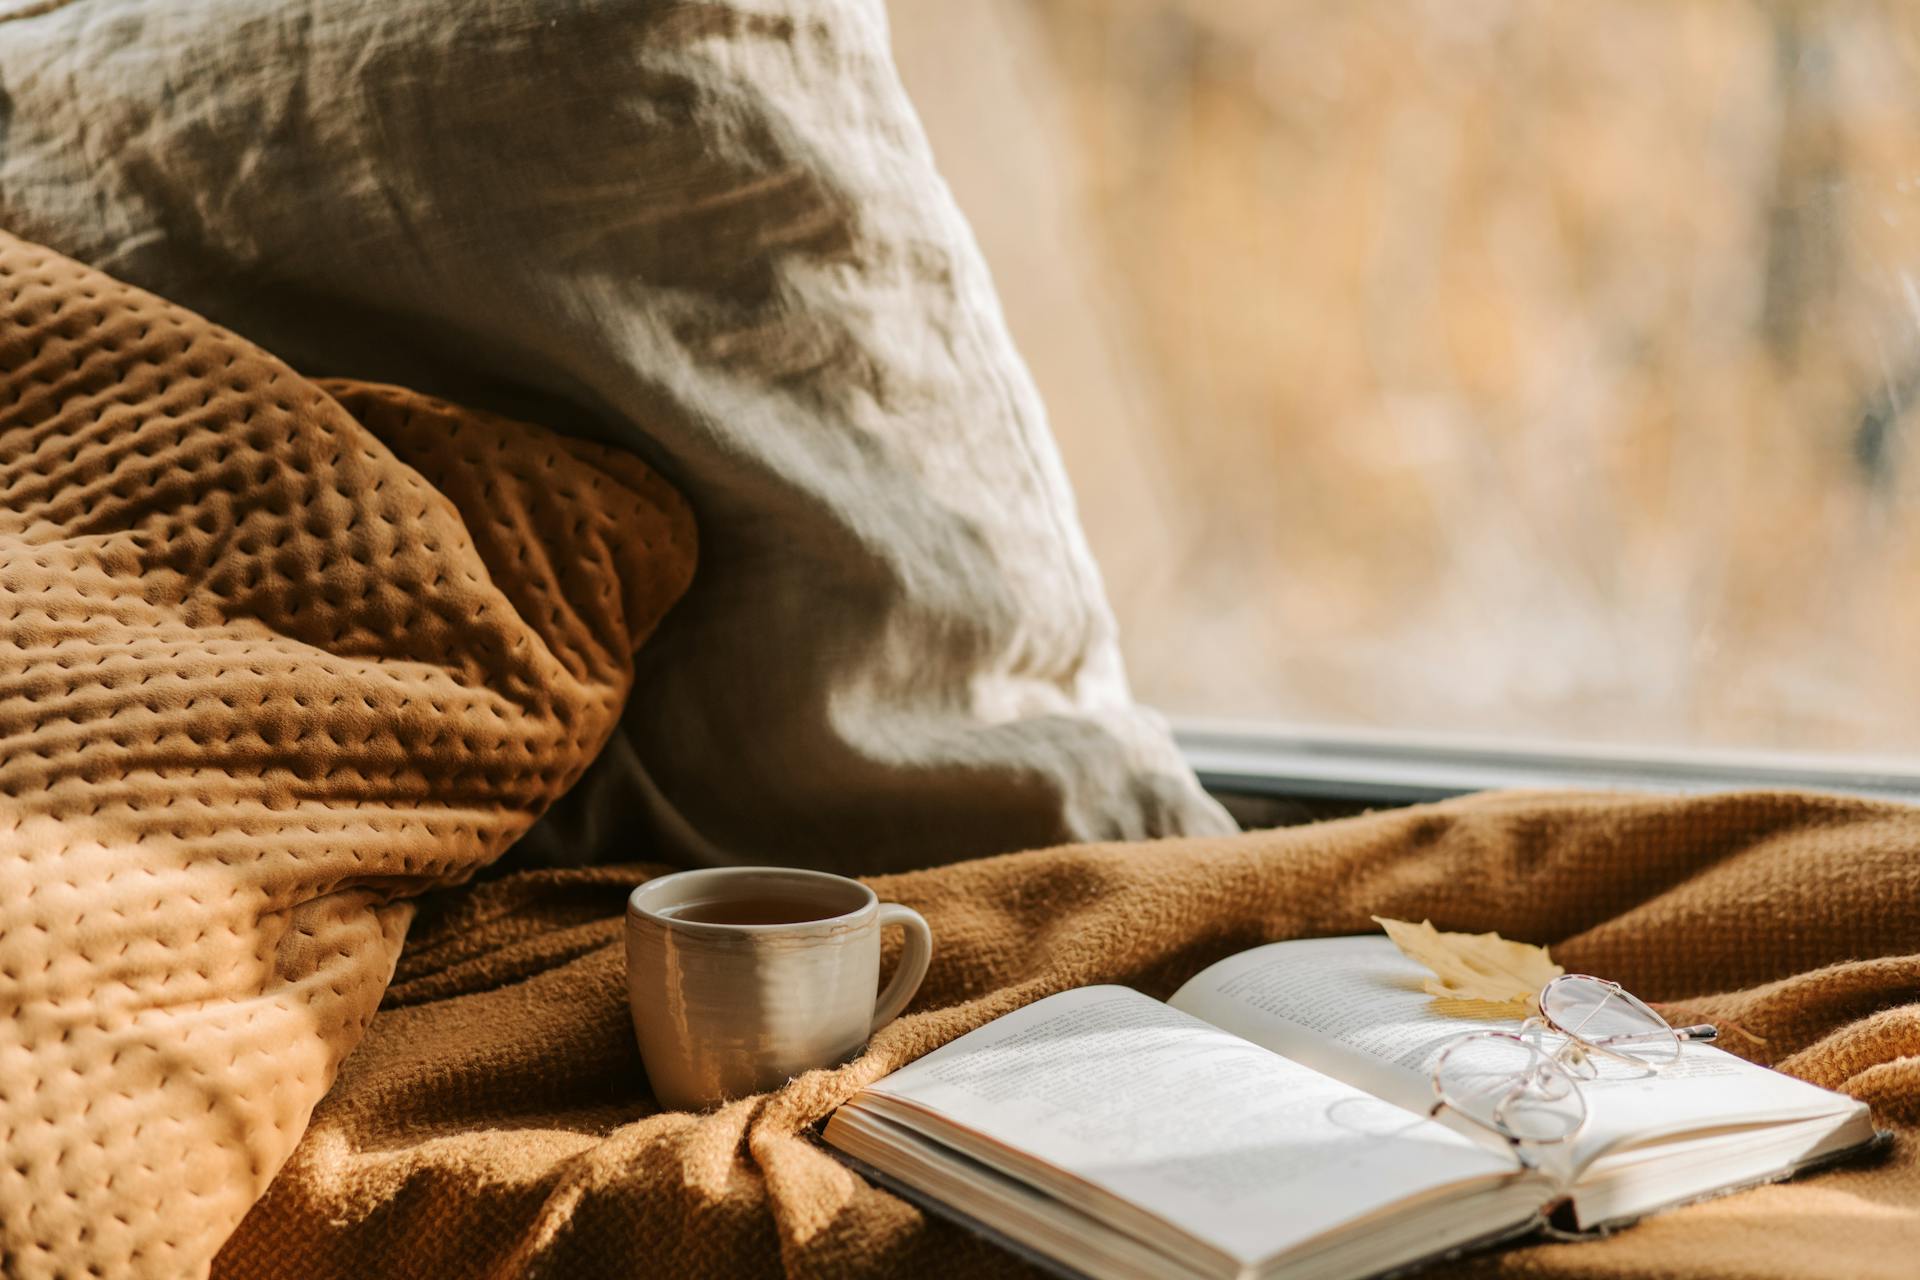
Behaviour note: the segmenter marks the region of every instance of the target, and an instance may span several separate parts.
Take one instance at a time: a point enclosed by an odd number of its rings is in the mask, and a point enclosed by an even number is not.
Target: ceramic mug
[[[906,906],[882,902],[859,881],[823,872],[765,867],[728,867],[677,872],[641,884],[630,895],[626,920],[629,1002],[640,1050],[654,1094],[664,1108],[700,1109],[777,1086],[806,1070],[837,1064],[856,1054],[874,1031],[896,1017],[921,984],[931,959],[931,933],[923,917]],[[905,928],[905,947],[888,989],[877,996],[882,928],[897,924]],[[794,917],[775,923],[715,922],[730,916]]]

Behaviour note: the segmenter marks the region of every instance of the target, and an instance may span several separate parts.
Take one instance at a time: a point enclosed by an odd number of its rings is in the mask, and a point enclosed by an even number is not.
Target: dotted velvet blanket
[[[851,1175],[818,1145],[810,1129],[867,1081],[1017,1005],[1074,985],[1120,981],[1162,997],[1210,961],[1271,939],[1368,931],[1372,912],[1549,943],[1566,966],[1620,979],[1685,1020],[1720,1020],[1733,1050],[1864,1099],[1899,1137],[1883,1159],[1666,1213],[1600,1242],[1540,1245],[1484,1256],[1438,1274],[1516,1277],[1912,1277],[1920,1243],[1920,809],[1781,793],[1687,799],[1514,793],[1241,837],[1058,848],[873,880],[880,894],[922,910],[936,934],[934,967],[912,1011],[882,1031],[859,1060],[707,1115],[659,1113],[650,1101],[624,1002],[622,909],[628,889],[655,867],[526,873],[435,896],[423,907],[384,1004],[285,1168],[227,1245],[216,1271],[225,1276],[995,1276],[1025,1273],[1005,1255]]]
[[[388,387],[308,381],[231,332],[47,251],[0,234],[0,1276],[186,1276],[199,1275],[285,1159],[382,997],[411,914],[410,894],[464,879],[509,845],[582,771],[611,731],[632,682],[634,650],[690,581],[693,526],[677,496],[635,459]]]

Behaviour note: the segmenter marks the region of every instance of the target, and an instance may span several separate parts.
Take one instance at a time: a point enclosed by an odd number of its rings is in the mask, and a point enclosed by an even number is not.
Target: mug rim
[[[666,929],[716,937],[790,934],[843,929],[861,922],[859,918],[878,909],[878,894],[861,881],[838,874],[806,868],[774,866],[723,866],[679,870],[639,883],[628,895],[626,914],[629,924],[642,920]],[[682,881],[689,882],[709,877],[724,881],[747,874],[770,875],[828,884],[857,891],[864,900],[849,911],[807,920],[765,924],[728,923],[686,920],[662,914],[641,904],[642,896]]]

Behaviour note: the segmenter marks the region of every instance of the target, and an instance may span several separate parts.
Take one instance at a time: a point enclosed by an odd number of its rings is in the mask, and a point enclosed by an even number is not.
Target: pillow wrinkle
[[[553,411],[555,425],[648,456],[690,498],[713,547],[699,582],[638,659],[639,685],[608,754],[532,835],[527,856],[562,861],[646,856],[882,871],[1080,838],[1221,833],[1232,824],[1199,787],[1160,719],[1132,702],[1110,613],[1039,398],[1009,338],[988,274],[893,69],[879,0],[585,0],[556,9],[546,0],[333,0],[312,20],[291,20],[278,0],[135,7],[96,0],[0,31],[0,80],[17,99],[0,155],[0,220],[204,310],[311,370],[404,383],[502,412]],[[68,146],[89,119],[138,146]],[[139,33],[136,47],[98,26],[110,11]],[[874,691],[887,708],[849,716]]]

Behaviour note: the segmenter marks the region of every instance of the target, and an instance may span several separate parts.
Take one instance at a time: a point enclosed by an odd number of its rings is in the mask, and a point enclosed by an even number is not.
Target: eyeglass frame
[[[1427,1114],[1434,1119],[1448,1109],[1469,1122],[1504,1139],[1519,1152],[1524,1145],[1556,1146],[1572,1141],[1583,1131],[1591,1113],[1581,1082],[1595,1078],[1593,1074],[1579,1076],[1569,1067],[1594,1053],[1657,1071],[1677,1060],[1685,1043],[1706,1043],[1718,1037],[1718,1027],[1704,1023],[1674,1028],[1659,1012],[1612,980],[1577,973],[1560,975],[1544,984],[1534,1000],[1539,1013],[1525,1019],[1516,1031],[1493,1028],[1463,1034],[1449,1042],[1435,1060],[1429,1078],[1437,1099]],[[1580,1120],[1562,1134],[1543,1137],[1520,1135],[1479,1117],[1450,1098],[1440,1076],[1447,1056],[1460,1046],[1477,1039],[1503,1039],[1519,1044],[1565,1078],[1572,1094],[1580,1100]],[[1565,1026],[1547,1012],[1550,994],[1557,985],[1575,981],[1595,984],[1608,990],[1581,1025],[1615,998],[1624,998],[1660,1024],[1660,1029],[1630,1035],[1589,1038]],[[1619,1046],[1670,1037],[1676,1046],[1673,1059],[1655,1063],[1623,1051]],[[1564,1043],[1549,1054],[1538,1042],[1538,1033],[1549,1030],[1563,1037]],[[1519,1092],[1534,1086],[1532,1070],[1516,1073]]]

